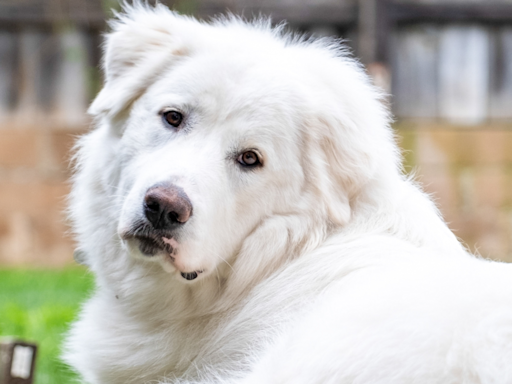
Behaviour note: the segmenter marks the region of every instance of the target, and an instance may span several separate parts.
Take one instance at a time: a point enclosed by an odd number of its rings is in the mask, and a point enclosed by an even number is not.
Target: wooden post
[[[369,64],[377,61],[377,42],[378,38],[377,34],[378,0],[359,0],[358,19],[358,56],[360,57],[364,64]]]
[[[0,384],[33,384],[35,363],[37,351],[37,345],[17,340],[2,340],[0,343]]]
[[[88,101],[87,76],[87,60],[86,37],[83,32],[75,27],[71,27],[60,32],[59,36],[61,52],[61,58],[57,87],[57,109],[60,119],[69,125],[74,126],[80,126],[84,124],[84,119]]]
[[[358,19],[358,54],[373,80],[374,84],[383,89],[384,91],[389,92],[391,87],[390,71],[388,65],[388,32],[387,0],[359,0]]]
[[[468,124],[479,124],[485,121],[488,115],[489,85],[489,40],[488,31],[480,26],[466,26],[456,25],[443,28],[440,38],[439,57],[439,109],[440,117],[455,123]]]
[[[41,86],[41,48],[43,41],[43,34],[37,29],[31,27],[22,30],[19,39],[19,82],[18,86],[19,98],[17,107],[21,116],[25,119],[34,119],[33,113],[39,109],[38,94],[38,90]]]
[[[16,39],[16,35],[11,31],[1,31],[0,34],[0,120],[10,113],[13,105],[13,96],[16,92],[14,79],[15,77],[15,69],[16,65],[15,61],[16,47],[17,42]]]

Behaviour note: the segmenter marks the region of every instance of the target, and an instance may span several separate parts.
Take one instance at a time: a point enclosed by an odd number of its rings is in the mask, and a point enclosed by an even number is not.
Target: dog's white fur
[[[65,358],[89,383],[116,384],[169,382],[236,383],[512,383],[512,266],[483,260],[468,254],[442,220],[432,201],[401,172],[399,155],[386,110],[361,68],[332,40],[308,40],[291,36],[263,21],[249,24],[232,17],[207,24],[176,14],[159,5],[154,8],[136,3],[119,16],[106,40],[104,65],[106,84],[89,110],[97,119],[97,128],[80,140],[71,204],[72,217],[81,249],[97,279],[97,289],[70,332]],[[166,181],[181,186],[193,203],[193,215],[180,233],[174,264],[164,252],[152,257],[142,256],[135,241],[120,238],[142,216],[142,201],[149,186]],[[257,149],[263,157],[263,167],[247,171],[235,159],[244,149]],[[186,115],[183,128],[173,130],[163,124],[159,111],[176,107]],[[181,277],[180,272],[205,270],[192,282]]]

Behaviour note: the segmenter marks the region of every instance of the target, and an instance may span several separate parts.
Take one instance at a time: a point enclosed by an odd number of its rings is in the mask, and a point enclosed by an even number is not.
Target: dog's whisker
[[[235,269],[232,266],[225,258],[220,255],[219,254],[219,258],[230,267],[233,273],[235,273]]]

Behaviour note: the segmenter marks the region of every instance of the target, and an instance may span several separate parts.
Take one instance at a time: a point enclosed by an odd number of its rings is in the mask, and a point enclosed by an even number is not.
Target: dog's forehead
[[[263,57],[254,52],[244,50],[230,55],[220,55],[216,52],[209,52],[198,54],[182,60],[168,68],[161,78],[155,83],[150,92],[164,102],[182,104],[193,108],[198,107],[204,112],[218,117],[225,116],[242,116],[246,118],[249,113],[253,119],[260,119],[277,118],[283,115],[283,108],[288,113],[295,109],[300,110],[301,92],[298,87],[298,82],[286,62],[288,59],[285,54]]]

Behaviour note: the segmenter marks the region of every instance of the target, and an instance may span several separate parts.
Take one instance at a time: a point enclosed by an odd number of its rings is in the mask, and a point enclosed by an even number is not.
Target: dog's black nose
[[[183,224],[187,222],[192,214],[192,205],[187,195],[181,188],[171,184],[159,184],[148,189],[144,199],[144,213],[146,217],[155,229],[163,229],[168,230]]]

